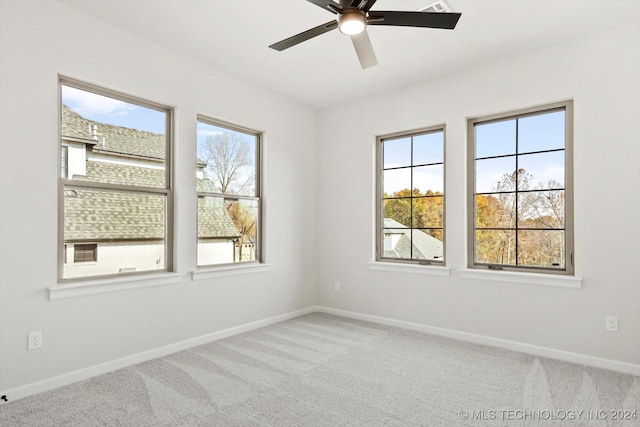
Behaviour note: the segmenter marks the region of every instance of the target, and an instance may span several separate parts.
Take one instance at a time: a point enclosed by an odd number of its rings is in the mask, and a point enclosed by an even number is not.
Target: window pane
[[[518,120],[518,149],[519,153],[525,153],[530,152],[565,148],[565,110],[525,117]]]
[[[385,199],[383,208],[384,212],[384,224],[385,228],[402,227],[410,227],[412,219],[411,212],[411,198],[406,198],[404,199]]]
[[[121,272],[161,270],[166,268],[165,251],[166,195],[80,189],[66,189],[64,199],[64,244],[75,244],[80,247],[83,241],[98,242],[99,260],[91,265],[64,265],[64,278],[116,274]]]
[[[510,157],[480,160],[475,161],[476,185],[476,193],[489,193],[499,191],[511,191],[515,190],[515,166],[516,168],[515,156]]]
[[[93,262],[97,261],[97,244],[75,244],[74,247],[74,263],[83,262]]]
[[[198,266],[230,263],[256,260],[257,246],[257,234],[259,205],[257,200],[236,200],[213,197],[198,197]]]
[[[257,196],[257,164],[256,160],[258,136],[199,121],[197,121],[197,173],[198,179],[208,181],[205,185],[211,188],[212,192],[250,196]]]
[[[476,158],[504,155],[516,154],[516,119],[508,120],[475,125],[475,148]]]
[[[403,166],[411,166],[411,138],[405,137],[406,138],[392,139],[388,139],[384,141],[383,148],[383,168],[391,168]]]
[[[560,229],[564,228],[565,191],[537,191],[518,194],[519,228],[539,228]]]
[[[564,151],[558,151],[536,154],[522,155],[518,157],[518,163],[519,171],[518,186],[518,190],[541,189],[562,189],[564,186],[564,172],[565,155]]]
[[[514,193],[500,193],[496,194],[476,195],[476,228],[515,228],[516,218],[516,207],[515,202],[516,198]]]
[[[384,170],[383,174],[383,185],[385,197],[390,197],[409,196],[411,193],[411,168],[405,168],[401,169]]]
[[[443,251],[442,230],[440,229],[435,230],[425,229],[412,229],[412,258],[415,259],[437,261],[443,261]]]
[[[411,243],[411,229],[409,228],[402,229],[384,228],[383,231],[383,257],[388,258],[411,259],[412,244]],[[385,227],[387,223],[385,219]]]
[[[60,173],[61,178],[67,178],[68,176],[68,147],[66,146],[62,146],[61,149],[61,175]]]
[[[382,199],[382,205],[379,219],[382,224],[381,234],[383,239],[376,257],[409,260],[417,263],[421,260],[443,262],[444,184],[444,130],[435,128],[421,133],[407,134],[397,138],[383,140],[380,153],[384,156],[384,167],[379,171],[382,182],[383,191],[378,200]]]
[[[440,197],[429,197],[413,198],[413,221],[412,226],[415,228],[443,228],[443,197],[439,196]]]
[[[236,201],[226,201],[226,208],[240,234],[240,236],[236,243],[235,254],[235,262],[256,261],[257,243],[257,233],[259,209],[259,205],[257,200],[238,200]]]
[[[421,191],[416,195],[425,195],[444,194],[444,165],[432,165],[430,166],[413,167],[413,190],[417,189]]]
[[[444,162],[444,132],[438,131],[413,137],[413,165],[440,163]]]
[[[166,123],[167,113],[69,86],[61,85],[61,138],[66,147],[66,165],[65,176],[70,179],[105,183],[165,188]]]
[[[516,247],[515,242],[516,232],[507,230],[476,230],[475,261],[479,263],[509,265],[515,265],[516,257]]]
[[[527,231],[518,231],[518,264],[525,266],[536,266],[550,268],[564,269],[565,265],[565,256],[564,252],[565,242],[565,232],[556,230],[542,231],[537,231],[529,230]]]

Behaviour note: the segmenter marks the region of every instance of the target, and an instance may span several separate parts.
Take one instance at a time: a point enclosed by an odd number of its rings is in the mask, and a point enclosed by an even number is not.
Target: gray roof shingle
[[[424,232],[418,229],[414,229],[412,234],[411,229],[396,221],[390,218],[384,218],[384,234],[402,234],[394,248],[384,251],[384,256],[394,258],[411,258],[413,253],[413,259],[432,259],[441,258],[443,254],[443,243],[439,240]]]
[[[92,150],[98,152],[141,157],[158,160],[164,160],[166,148],[165,135],[94,121],[84,118],[67,106],[62,105],[62,124],[61,128],[62,138],[66,137],[96,142]],[[97,126],[97,140],[93,138],[91,127]]]
[[[66,241],[148,240],[164,239],[166,207],[164,195],[76,188],[65,193],[65,220],[64,229]],[[123,128],[85,119],[67,107],[63,105],[62,137],[94,143],[91,133],[91,125],[98,126],[98,133],[105,137],[105,147],[93,144],[93,151],[112,156],[127,155],[160,161],[164,160],[164,136],[128,128]],[[158,188],[165,188],[165,171],[161,169],[131,165],[108,163],[100,161],[86,160],[86,176],[72,176],[75,180]],[[241,236],[226,209],[218,200],[198,198],[198,237],[202,239],[235,238]],[[197,191],[214,191],[210,181],[197,179]]]

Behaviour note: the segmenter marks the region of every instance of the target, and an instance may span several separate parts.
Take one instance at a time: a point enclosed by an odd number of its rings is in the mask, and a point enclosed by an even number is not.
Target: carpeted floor
[[[640,408],[640,378],[612,372],[370,323],[316,313],[156,359],[45,393],[0,406],[0,426],[381,426],[534,425],[639,426]]]

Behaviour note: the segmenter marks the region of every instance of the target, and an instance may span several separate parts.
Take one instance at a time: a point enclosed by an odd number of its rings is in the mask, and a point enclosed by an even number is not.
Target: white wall
[[[53,1],[0,1],[0,391],[9,389],[162,346],[313,305],[315,301],[315,239],[313,227],[316,203],[311,188],[315,188],[315,115],[312,110],[264,90],[246,84],[191,59],[99,21]],[[59,73],[175,107],[175,191],[176,214],[175,267],[183,278],[181,284],[52,301],[48,300],[46,288],[57,285],[57,200],[59,165],[57,78]],[[265,154],[266,256],[271,268],[266,272],[192,282],[188,273],[196,268],[196,194],[194,185],[196,117],[199,113],[265,132]],[[44,346],[38,351],[26,351],[26,333],[42,329]]]
[[[393,93],[382,94],[322,111],[318,118],[318,300],[325,306],[519,342],[640,365],[640,281],[637,268],[640,257],[639,201],[637,194],[640,180],[638,115],[640,111],[640,25],[610,31],[580,40],[466,71]],[[466,267],[465,137],[466,118],[569,99],[575,100],[575,233],[576,275],[585,278],[580,290],[461,279],[459,269]],[[374,224],[374,136],[446,123],[446,254],[452,277],[439,277],[369,270],[367,262],[373,260]],[[619,316],[620,333],[605,332],[605,315]],[[334,292],[333,282],[341,282],[341,292]],[[355,110],[359,114],[343,114]]]
[[[67,261],[64,265],[64,278],[75,278],[114,274],[124,271],[151,271],[166,268],[164,243],[132,242],[125,244],[106,242],[99,242],[97,246],[97,261],[82,262],[74,263],[75,244],[66,244],[67,250]],[[229,250],[232,254],[233,245],[231,244]]]
[[[233,263],[234,261],[236,248],[234,242],[231,240],[215,241],[198,241],[197,260],[197,265],[206,266],[216,264]]]

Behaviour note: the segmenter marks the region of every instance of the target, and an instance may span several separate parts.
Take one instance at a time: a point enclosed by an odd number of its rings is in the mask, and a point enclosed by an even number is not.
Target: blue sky
[[[62,102],[77,113],[86,118],[94,121],[152,132],[164,135],[166,126],[165,121],[166,116],[164,112],[159,111],[118,100],[71,87],[62,85],[61,90]]]
[[[556,111],[518,119],[517,128],[518,153],[522,154],[518,157],[518,168],[523,168],[534,177],[529,188],[547,184],[552,179],[564,187],[564,151],[521,155],[528,152],[561,149],[565,147],[565,111]],[[439,162],[443,162],[443,132],[434,132],[413,138],[413,164],[411,158],[411,137],[384,140],[384,169],[396,167]],[[512,119],[476,125],[476,158],[516,154],[516,119]],[[476,161],[476,192],[491,192],[504,174],[512,173],[516,168],[516,156],[481,160]],[[413,188],[419,188],[423,193],[427,190],[443,191],[443,166],[414,167],[413,178]],[[384,192],[389,194],[411,187],[411,175],[410,168],[384,171]]]
[[[432,163],[442,163],[444,158],[444,149],[443,132],[439,131],[413,137],[413,164],[412,160],[412,154],[411,137],[406,137],[394,139],[388,139],[384,141],[384,151],[383,156],[384,168],[391,168],[404,166],[429,164],[431,165],[413,168],[413,188],[419,188],[423,193],[428,190],[444,192],[443,174],[443,166]],[[391,194],[406,188],[411,188],[411,168],[385,171],[383,179],[384,183],[384,193]]]

